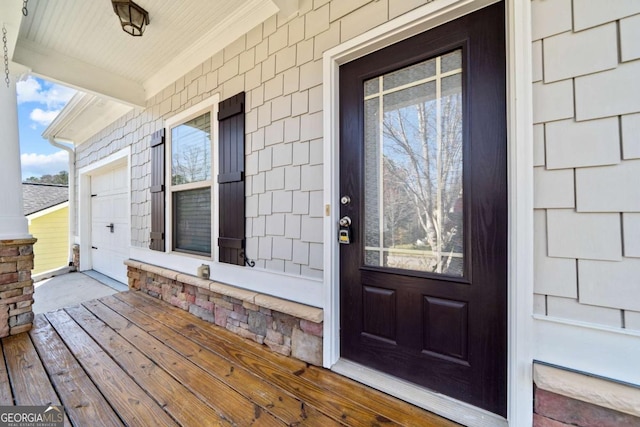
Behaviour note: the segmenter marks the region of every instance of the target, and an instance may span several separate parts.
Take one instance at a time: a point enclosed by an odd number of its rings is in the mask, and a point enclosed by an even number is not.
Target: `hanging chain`
[[[25,17],[28,16],[28,10],[27,6],[28,0],[23,0],[23,4],[22,13]]]
[[[9,72],[9,60],[8,56],[7,37],[7,31],[5,26],[3,25],[2,31],[3,35],[2,39],[3,43],[4,56],[5,78],[5,82],[7,86],[8,89],[10,85]]]

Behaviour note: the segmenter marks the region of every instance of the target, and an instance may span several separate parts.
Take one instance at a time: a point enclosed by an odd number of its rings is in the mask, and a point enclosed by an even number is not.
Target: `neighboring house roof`
[[[68,192],[68,186],[63,185],[32,183],[22,183],[24,216],[27,216],[51,207],[67,202],[69,197]]]

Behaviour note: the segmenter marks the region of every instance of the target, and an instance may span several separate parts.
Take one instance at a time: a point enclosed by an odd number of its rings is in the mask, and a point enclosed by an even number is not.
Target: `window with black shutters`
[[[243,266],[248,262],[245,252],[245,184],[244,177],[245,155],[245,93],[242,92],[217,103],[218,97],[214,96],[167,120],[166,128],[154,133],[151,143],[151,167],[152,224],[150,249],[182,253],[206,257],[223,263]],[[165,211],[167,216],[165,225]]]
[[[167,177],[169,181],[167,186],[171,208],[171,249],[174,251],[206,256],[211,256],[212,250],[212,183],[213,129],[213,112],[210,108],[190,116],[184,120],[174,124],[168,128],[169,144],[167,152],[169,159],[167,166],[169,170]]]

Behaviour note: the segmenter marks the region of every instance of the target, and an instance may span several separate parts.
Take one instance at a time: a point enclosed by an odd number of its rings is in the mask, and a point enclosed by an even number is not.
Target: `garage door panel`
[[[127,181],[128,176],[125,169],[121,168],[113,171],[112,174],[112,187],[111,187],[114,192],[126,193],[128,189],[128,179]]]
[[[111,184],[111,176],[108,172],[106,173],[92,176],[92,183],[91,181],[92,189],[92,194],[99,193],[103,193],[106,191],[110,190]]]
[[[111,203],[112,208],[111,217],[111,222],[118,223],[127,223],[128,202],[128,198],[126,193],[124,194],[117,194],[112,196]]]
[[[126,267],[123,262],[129,257],[130,231],[129,219],[128,174],[125,166],[92,176],[92,197],[91,204],[92,210],[91,214],[92,246],[96,248],[91,250],[93,269],[99,272],[122,282],[126,284]],[[109,227],[113,223],[113,231]]]
[[[94,196],[92,199],[92,214],[95,220],[106,222],[108,222],[113,215],[114,210],[110,198],[107,196]]]

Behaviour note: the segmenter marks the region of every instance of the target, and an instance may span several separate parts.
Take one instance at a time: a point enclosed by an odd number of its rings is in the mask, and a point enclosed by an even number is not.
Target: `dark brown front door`
[[[341,66],[340,73],[340,180],[341,216],[350,218],[350,244],[340,244],[341,298],[341,357],[387,373],[506,417],[506,356],[507,206],[504,8],[501,2]]]

